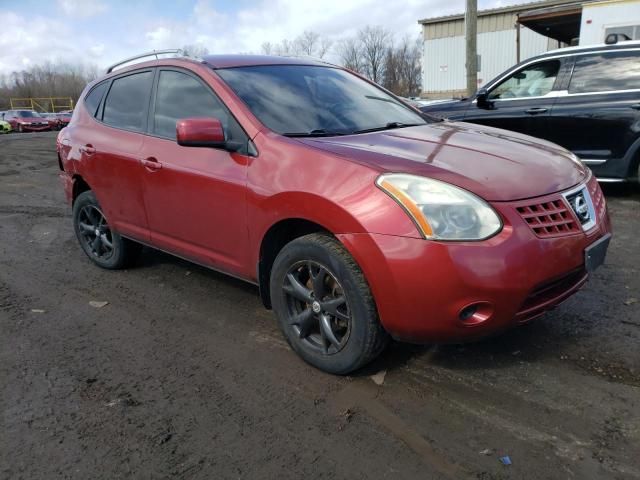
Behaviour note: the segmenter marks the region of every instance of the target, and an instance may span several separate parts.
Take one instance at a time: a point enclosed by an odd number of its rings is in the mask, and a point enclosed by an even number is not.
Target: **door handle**
[[[630,106],[631,108],[636,110],[640,110],[640,103],[635,103],[637,104],[634,104]]]
[[[146,159],[141,160],[142,163],[145,168],[149,171],[154,172],[160,170],[162,167],[162,165],[158,160],[153,157],[149,157]]]
[[[86,144],[88,145],[81,146],[79,149],[81,153],[86,153],[84,154],[90,155],[94,154],[96,151],[96,149],[90,144]]]
[[[525,113],[532,115],[534,115],[547,112],[549,110],[546,108],[541,108],[537,107],[539,108],[531,108],[527,110],[525,110]]]

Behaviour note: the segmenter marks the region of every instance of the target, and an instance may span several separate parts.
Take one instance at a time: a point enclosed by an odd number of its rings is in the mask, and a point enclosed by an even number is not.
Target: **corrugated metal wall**
[[[423,35],[425,40],[427,40],[464,35],[464,19],[456,19],[423,25]],[[479,34],[484,33],[513,29],[517,18],[513,13],[504,13],[481,16],[478,19],[477,30]]]
[[[462,91],[466,88],[465,47],[463,32],[459,35],[446,35],[424,41],[423,52],[423,91],[427,94]],[[516,31],[512,23],[510,29],[487,31],[478,34],[478,52],[481,56],[480,70],[478,77],[481,86],[516,63],[517,58],[516,49]],[[522,26],[521,31],[521,60],[540,54],[549,50],[549,39]],[[505,25],[499,15],[495,23],[485,22],[485,27]],[[457,31],[456,22],[449,22],[453,31]],[[488,16],[481,20],[489,20]]]

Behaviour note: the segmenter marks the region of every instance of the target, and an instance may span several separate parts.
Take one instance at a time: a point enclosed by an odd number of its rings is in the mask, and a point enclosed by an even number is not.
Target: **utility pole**
[[[477,90],[477,46],[477,0],[466,0],[465,25],[466,57],[467,96],[471,97]]]

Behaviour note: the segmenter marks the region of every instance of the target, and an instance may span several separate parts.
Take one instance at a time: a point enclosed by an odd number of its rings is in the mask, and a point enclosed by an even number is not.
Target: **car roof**
[[[264,55],[208,55],[203,57],[203,62],[214,68],[229,68],[251,66],[278,65],[297,65],[326,66],[330,64],[321,60],[310,57],[288,57]]]
[[[611,51],[629,49],[640,49],[640,41],[626,41],[622,42],[619,42],[615,44],[600,44],[585,46],[566,47],[552,50],[526,60],[527,63],[533,59],[544,59],[545,57],[560,56],[558,55],[566,56],[588,53],[598,51]]]

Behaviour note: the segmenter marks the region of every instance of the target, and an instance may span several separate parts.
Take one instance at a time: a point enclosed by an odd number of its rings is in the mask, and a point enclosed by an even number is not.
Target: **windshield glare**
[[[229,68],[216,71],[245,103],[256,117],[271,130],[281,134],[301,135],[308,134],[348,134],[363,130],[384,128],[390,124],[397,126],[425,124],[425,119],[378,88],[352,74],[340,69],[328,67],[293,65],[274,65]]]

